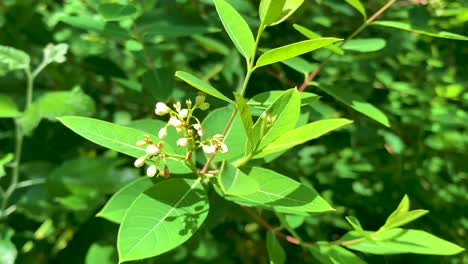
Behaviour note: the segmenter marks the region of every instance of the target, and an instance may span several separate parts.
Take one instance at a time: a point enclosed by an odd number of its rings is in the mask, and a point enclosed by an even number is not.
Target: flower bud
[[[169,119],[169,122],[168,123],[173,126],[177,128],[181,127],[182,125],[181,119],[180,121],[177,117],[173,116]]]
[[[198,130],[197,131],[197,135],[198,133],[199,137],[203,137],[204,133],[202,129]]]
[[[195,130],[201,130],[201,125],[197,123],[198,124],[194,124],[193,126]]]
[[[141,156],[143,157],[139,157],[136,161],[135,159],[134,166],[137,168],[142,167],[144,164],[146,160],[146,156]]]
[[[161,139],[164,139],[167,135],[167,128],[166,126],[162,128],[161,128],[158,133],[158,137]]]
[[[159,152],[159,148],[157,146],[153,145],[148,145],[146,149],[146,153],[150,155],[157,155]]]
[[[222,143],[220,145],[220,152],[224,154],[224,153],[228,152],[228,148],[226,144]]]
[[[179,112],[180,117],[185,118],[188,116],[188,109],[181,109]]]
[[[207,110],[210,106],[210,104],[205,102],[205,103],[200,104],[199,107],[201,110]]]
[[[152,177],[156,175],[157,171],[157,169],[155,165],[152,165],[148,167],[146,171],[147,176]]]
[[[203,95],[200,95],[196,96],[195,100],[195,104],[198,106],[199,106],[205,102],[205,98],[207,98]]]
[[[216,148],[214,146],[210,145],[204,145],[202,148],[204,153],[210,154],[214,153],[216,150]]]
[[[161,116],[166,114],[169,113],[170,109],[167,105],[161,102],[158,102],[155,107],[155,114]]]
[[[136,143],[136,145],[142,147],[140,146],[145,146],[147,144],[145,140],[138,140]]]
[[[184,137],[185,138],[180,138],[178,139],[176,144],[178,145],[176,146],[182,147],[187,146],[188,140],[188,139]]]

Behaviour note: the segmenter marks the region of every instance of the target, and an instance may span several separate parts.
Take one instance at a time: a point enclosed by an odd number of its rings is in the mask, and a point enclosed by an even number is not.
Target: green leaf
[[[361,259],[354,253],[340,246],[335,245],[331,246],[323,245],[318,245],[316,246],[309,246],[307,247],[313,256],[322,264],[365,264],[366,262]]]
[[[358,0],[345,0],[345,1],[356,9],[363,16],[364,20],[367,20],[367,16],[366,11],[364,7],[360,1]]]
[[[119,262],[142,259],[159,255],[168,251],[180,245],[189,239],[203,223],[207,216],[209,208],[208,199],[199,179],[198,180],[176,178],[163,181],[157,184],[138,196],[138,197],[128,209],[120,226],[118,237],[118,242]]]
[[[413,221],[422,216],[428,213],[430,211],[418,209],[420,210],[415,210],[409,211],[410,205],[410,201],[407,195],[405,195],[397,208],[387,219],[382,229],[386,229],[398,227]]]
[[[113,3],[108,3],[104,4],[100,4],[98,10],[103,16],[106,20],[111,21],[116,21],[120,20],[125,19],[132,16],[137,13],[137,9],[133,6]]]
[[[320,89],[346,105],[363,114],[384,125],[390,128],[390,124],[385,114],[380,110],[371,104],[366,102],[359,96],[347,90],[336,87],[331,88],[319,86]]]
[[[295,43],[269,50],[260,56],[257,61],[255,67],[256,68],[282,61],[304,54],[328,45],[341,40],[336,38],[320,38],[318,39],[308,40]]]
[[[112,196],[102,209],[96,216],[104,218],[115,223],[120,224],[124,216],[126,211],[136,199],[139,195],[154,185],[150,178],[146,177],[141,177],[129,183],[122,188]]]
[[[389,219],[401,214],[407,214],[405,213],[409,212],[410,206],[410,202],[409,197],[405,194],[398,206],[391,214],[388,218],[390,218]]]
[[[0,263],[5,264],[14,264],[18,253],[14,243],[11,240],[12,237],[14,233],[14,230],[8,227],[6,227],[2,224],[1,226],[0,224]]]
[[[253,124],[252,115],[249,107],[244,97],[236,93],[235,92],[236,104],[236,108],[238,109],[247,137],[247,149],[250,150],[252,149],[255,143],[253,141]]]
[[[13,153],[8,153],[1,158],[0,159],[0,178],[6,175],[6,173],[4,167],[7,164],[11,162],[14,158],[14,157]]]
[[[300,57],[294,57],[289,59],[282,61],[282,63],[295,70],[302,74],[307,75],[314,69],[319,65],[315,63],[311,63],[304,59]]]
[[[259,14],[262,25],[267,26],[268,26],[276,22],[281,17],[286,0],[261,0],[259,7]]]
[[[211,33],[220,31],[218,28],[206,25],[180,24],[175,24],[171,22],[170,24],[159,22],[153,23],[143,24],[139,29],[143,37],[148,41],[155,41],[155,38],[164,37],[180,37]]]
[[[377,51],[382,49],[386,46],[386,42],[384,39],[378,38],[368,38],[366,39],[354,39],[350,40],[344,44],[342,48],[346,50],[349,50],[361,52],[372,52]]]
[[[285,263],[286,259],[286,254],[283,248],[277,239],[275,233],[271,231],[267,233],[266,244],[270,262],[268,263],[273,264],[281,264]]]
[[[285,92],[281,90],[273,90],[271,91],[265,92],[257,94],[248,101],[248,105],[250,105],[260,109],[265,109],[271,106],[275,100],[276,100]],[[306,92],[302,92],[300,93],[301,101],[301,106],[311,104],[315,102],[320,98],[318,95],[311,93]]]
[[[283,7],[283,9],[281,15],[275,20],[277,21],[271,24],[272,25],[276,25],[282,22],[288,18],[290,16],[301,6],[304,1],[305,0],[286,0],[286,2]],[[273,0],[271,1],[275,1],[277,0]]]
[[[61,21],[73,27],[78,28],[83,30],[97,32],[105,36],[112,38],[118,38],[126,41],[131,37],[128,31],[114,24],[106,24],[106,22],[101,19],[96,19],[95,17],[87,15],[69,16],[65,15],[60,17]]]
[[[235,167],[235,166],[228,162],[224,161],[220,169],[219,175],[218,177],[221,188],[226,195],[239,196],[251,194],[257,191],[259,186],[257,182],[251,178]]]
[[[5,118],[16,117],[20,115],[21,114],[17,109],[17,107],[13,100],[9,97],[5,95],[1,95],[0,93],[0,118]]]
[[[143,92],[146,96],[149,101],[153,102],[162,101],[166,101],[171,95],[175,87],[175,79],[172,71],[166,68],[160,68],[158,69],[148,69],[143,75],[141,79]]]
[[[396,254],[409,253],[435,255],[455,255],[465,250],[462,247],[437,237],[424,231],[408,229],[394,228],[372,235],[374,241],[364,240],[364,239],[358,242],[346,245],[350,249],[372,254]],[[340,241],[348,241],[356,239],[362,236],[355,231],[351,231],[344,236]]]
[[[95,110],[95,105],[92,98],[84,93],[79,88],[75,88],[71,91],[51,92],[46,93],[41,97],[35,101],[30,106],[19,119],[19,122],[23,125],[23,134],[30,134],[37,126],[42,119],[45,118],[51,121],[56,121],[56,117],[61,116],[69,115],[90,116],[94,114]]]
[[[268,109],[266,109],[254,125],[254,138],[253,142],[259,142],[255,149],[260,150],[275,140],[283,134],[294,128],[299,118],[300,112],[300,96],[298,91],[294,87],[282,93],[273,103]]]
[[[260,158],[270,154],[288,149],[301,144],[308,141],[319,137],[331,131],[348,124],[352,123],[352,121],[347,119],[337,118],[339,119],[329,119],[313,122],[295,129],[289,131],[283,134],[278,138],[267,146],[254,156],[254,158]]]
[[[359,221],[356,217],[352,216],[347,216],[345,218],[352,227],[355,230],[360,234],[366,238],[366,239],[371,240],[372,240],[371,236],[363,230]]]
[[[293,27],[300,33],[310,39],[313,39],[322,38],[322,36],[304,27],[297,24],[293,24]],[[324,48],[328,49],[333,52],[337,54],[342,55],[344,54],[344,51],[339,47],[332,44],[329,45],[324,47]],[[312,71],[311,70],[311,68],[309,68],[308,72]]]
[[[229,103],[234,103],[230,99],[225,96],[215,88],[208,83],[189,73],[181,71],[176,71],[175,76],[181,79],[195,88],[205,93],[217,98],[225,101]]]
[[[29,69],[30,65],[30,59],[29,55],[22,51],[12,47],[0,45],[0,76],[4,75],[10,71],[19,70],[24,70]]]
[[[247,23],[237,11],[228,3],[224,0],[214,0],[215,5],[216,9],[226,31],[234,44],[240,53],[248,60],[252,58],[254,51],[254,47],[255,43],[253,35]]]
[[[66,57],[65,56],[67,53],[68,49],[68,45],[64,43],[54,44],[50,43],[43,49],[44,61],[45,63],[49,64],[53,62],[60,63],[62,63],[66,61]]]
[[[407,23],[396,21],[375,21],[377,22],[372,22],[371,25],[374,25],[394,28],[415,33],[434,37],[450,39],[461,40],[468,41],[468,37],[461,35],[449,32],[444,31],[436,32],[430,32],[426,31],[416,28],[411,25]]]
[[[251,206],[264,208],[278,212],[303,215],[312,212],[322,212],[334,210],[328,203],[313,190],[298,182],[290,178],[270,170],[258,167],[254,167],[246,174],[259,184],[259,188],[255,193],[243,196],[225,197],[227,199],[240,204]]]
[[[85,264],[113,264],[117,261],[114,257],[114,253],[115,249],[113,246],[107,245],[101,245],[97,243],[93,243],[89,249],[86,255]]]

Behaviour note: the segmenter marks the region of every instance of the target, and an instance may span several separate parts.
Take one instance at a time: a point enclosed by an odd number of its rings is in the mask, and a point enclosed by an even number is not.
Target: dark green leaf
[[[313,256],[322,264],[365,264],[366,262],[361,259],[354,253],[340,246],[335,245],[331,246],[323,245],[313,246],[307,247]]]
[[[277,239],[275,233],[271,231],[267,233],[266,244],[268,252],[270,262],[268,263],[273,264],[281,264],[285,263],[286,259],[286,254],[283,248]]]
[[[128,18],[135,14],[136,14],[137,10],[134,6],[114,3],[108,3],[104,4],[100,4],[98,9],[105,19],[109,21],[116,21]]]
[[[449,32],[444,31],[436,32],[430,32],[426,31],[416,28],[411,25],[407,23],[396,21],[377,21],[370,24],[374,25],[394,28],[419,34],[426,35],[434,37],[450,39],[461,40],[468,41],[468,37],[461,35]]]

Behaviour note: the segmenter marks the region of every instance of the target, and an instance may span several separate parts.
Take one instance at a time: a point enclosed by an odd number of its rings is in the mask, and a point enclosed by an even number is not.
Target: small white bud
[[[188,139],[184,137],[185,138],[179,138],[176,143],[178,145],[176,146],[182,147],[187,146],[188,140]]]
[[[178,117],[172,116],[169,120],[169,122],[168,123],[173,126],[177,128],[181,127],[182,125],[182,121],[177,118]]]
[[[214,153],[216,150],[216,148],[214,146],[210,145],[204,145],[202,148],[204,153],[210,154]]]
[[[155,107],[155,114],[161,116],[166,114],[169,113],[170,109],[165,103],[159,102],[158,102]]]
[[[188,116],[188,109],[181,109],[179,112],[180,117],[185,118]]]
[[[197,131],[197,135],[198,133],[199,137],[203,137],[204,133],[202,129],[198,130]]]
[[[147,176],[152,177],[156,175],[157,171],[157,169],[155,165],[152,165],[148,167],[146,171]]]
[[[144,157],[139,157],[136,161],[135,159],[134,166],[137,168],[142,167],[144,164],[146,160],[146,156],[142,156]]]
[[[147,144],[146,141],[142,140],[140,140],[136,142],[136,145],[139,146],[145,146]]]
[[[224,154],[224,153],[228,152],[228,148],[226,144],[222,143],[221,142],[220,148],[220,152]]]
[[[155,155],[159,153],[159,148],[157,146],[153,145],[148,145],[146,149],[146,153],[150,155]]]
[[[201,125],[197,123],[198,124],[194,124],[193,126],[195,130],[201,130]]]
[[[162,128],[161,128],[158,133],[158,137],[161,139],[164,139],[167,135],[167,128],[166,126]]]

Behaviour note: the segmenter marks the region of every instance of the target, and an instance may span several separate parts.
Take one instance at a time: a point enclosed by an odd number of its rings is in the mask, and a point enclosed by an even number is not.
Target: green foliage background
[[[298,230],[307,241],[335,240],[351,229],[344,217],[350,215],[356,216],[367,230],[377,230],[406,193],[411,199],[413,208],[429,209],[430,213],[409,226],[426,231],[467,248],[468,168],[466,151],[468,144],[468,63],[468,47],[465,41],[436,38],[370,25],[358,38],[379,38],[385,40],[385,48],[370,52],[346,51],[346,55],[333,57],[314,80],[322,87],[342,89],[361,97],[383,111],[389,117],[390,129],[342,104],[317,88],[307,89],[322,97],[306,108],[311,119],[343,117],[354,120],[353,125],[290,150],[267,165],[285,175],[311,183],[338,211],[305,218],[297,217]],[[35,100],[48,92],[69,91],[86,94],[94,100],[84,110],[94,117],[126,125],[144,118],[152,118],[156,101],[177,101],[194,96],[196,92],[185,84],[175,80],[174,71],[181,70],[197,73],[228,96],[241,84],[244,73],[243,60],[225,34],[211,1],[131,1],[142,15],[136,20],[126,19],[116,22],[99,9],[99,1],[0,0],[0,44],[17,48],[31,55],[33,65],[39,64],[43,47],[49,43],[66,43],[70,46],[66,63],[50,65],[35,81]],[[51,117],[48,113],[62,113],[63,109],[48,109],[51,103],[34,112],[44,118],[26,139],[20,173],[22,179],[41,183],[19,189],[11,200],[18,208],[0,226],[1,238],[7,240],[9,235],[18,252],[17,263],[116,263],[116,225],[95,216],[109,196],[140,173],[132,167],[132,159],[100,147],[78,136]],[[143,263],[267,263],[266,231],[234,204],[219,199],[213,202],[210,221],[181,247]],[[291,26],[298,23],[324,36],[345,38],[363,22],[360,14],[343,0],[317,1],[308,1],[286,22],[265,31],[260,48],[271,48],[306,39]],[[462,1],[431,0],[427,1],[398,1],[382,16],[386,20],[405,21],[418,28],[464,34],[468,32],[468,5]],[[305,76],[282,63],[260,69],[254,74],[246,94],[248,98],[263,91],[287,89],[302,84]],[[468,257],[465,252],[451,257],[410,255],[377,256],[360,254],[368,263],[464,263]],[[24,105],[25,79],[20,71],[0,77],[0,92],[13,98],[18,105]],[[0,158],[14,150],[13,121],[0,118]],[[253,28],[258,26],[256,1],[230,0]],[[284,242],[288,263],[315,263],[314,256],[298,247]],[[331,51],[322,50],[301,56],[313,65],[325,59]],[[370,15],[382,5],[384,1],[362,1]],[[277,219],[270,211],[261,214],[275,226]],[[0,184],[7,186],[6,177],[1,177]],[[221,101],[213,100],[212,105],[221,105]],[[85,105],[81,99],[77,104]]]

